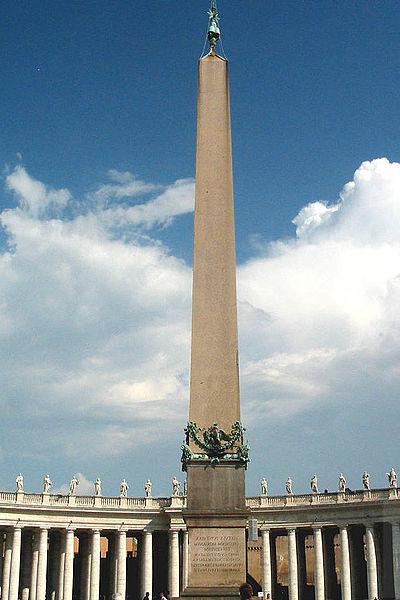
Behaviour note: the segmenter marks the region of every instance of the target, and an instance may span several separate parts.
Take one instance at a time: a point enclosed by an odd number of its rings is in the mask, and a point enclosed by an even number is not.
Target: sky
[[[95,478],[102,477],[104,494],[117,495],[121,478],[127,478],[131,495],[142,495],[145,479],[152,479],[154,495],[170,495],[172,477],[185,478],[180,471],[180,447],[188,412],[197,61],[202,52],[207,24],[208,0],[111,2],[7,1],[2,10],[0,165],[0,489],[14,490],[16,474],[23,472],[27,491],[40,491],[43,474],[50,473],[54,489],[63,490],[73,474],[79,473],[81,493],[92,493]],[[242,417],[252,452],[247,479],[247,495],[259,494],[261,478],[267,477],[270,494],[284,494],[284,481],[291,475],[294,492],[307,493],[311,474],[317,473],[321,489],[337,490],[338,473],[344,472],[349,488],[360,489],[363,470],[370,472],[372,487],[385,487],[390,466],[397,468],[400,379],[400,115],[398,95],[400,84],[399,2],[219,0],[224,49],[229,61],[231,99],[238,272],[238,300]]]

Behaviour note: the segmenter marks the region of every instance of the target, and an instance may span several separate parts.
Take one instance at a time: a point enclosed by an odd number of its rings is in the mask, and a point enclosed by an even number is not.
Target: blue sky
[[[91,481],[101,475],[105,493],[112,493],[123,476],[131,482],[131,492],[137,496],[150,475],[155,493],[168,493],[172,476],[179,473],[179,446],[186,417],[189,350],[190,291],[197,60],[203,48],[208,1],[168,2],[23,2],[6,4],[0,26],[3,49],[0,65],[2,82],[0,160],[2,167],[0,257],[0,335],[2,351],[1,488],[13,488],[16,473],[23,471],[29,490],[39,489],[42,475],[49,471],[58,488],[78,471]],[[252,452],[247,492],[257,493],[262,476],[269,478],[271,493],[280,493],[289,474],[299,492],[307,489],[310,475],[316,470],[323,488],[335,489],[338,472],[346,473],[351,487],[359,487],[361,472],[367,467],[376,486],[386,485],[385,473],[396,459],[399,385],[397,332],[400,212],[399,3],[219,1],[223,42],[230,64],[237,239],[243,411]]]

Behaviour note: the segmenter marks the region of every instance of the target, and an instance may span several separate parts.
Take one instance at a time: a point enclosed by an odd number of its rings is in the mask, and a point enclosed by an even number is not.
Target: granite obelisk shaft
[[[240,420],[237,325],[235,242],[234,227],[231,142],[230,116],[227,61],[214,54],[210,54],[199,61],[196,168],[196,191],[194,233],[191,378],[189,419],[201,427],[208,427],[216,422],[221,429],[229,432],[233,423]]]
[[[189,456],[184,464],[187,471],[188,485],[187,506],[184,515],[188,531],[188,571],[187,584],[181,594],[194,600],[231,598],[237,596],[239,586],[246,579],[245,510],[245,461],[240,458],[243,440],[229,441],[234,424],[240,422],[240,409],[238,363],[236,276],[230,115],[227,61],[216,54],[213,45],[209,54],[199,61],[197,123],[196,188],[194,241],[191,378],[189,420],[199,434],[191,435],[188,429]],[[218,453],[224,442],[229,450]]]

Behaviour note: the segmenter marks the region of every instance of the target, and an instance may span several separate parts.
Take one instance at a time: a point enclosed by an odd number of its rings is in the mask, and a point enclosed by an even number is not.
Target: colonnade
[[[103,597],[109,600],[113,593],[118,593],[123,598],[142,599],[147,591],[151,598],[161,591],[169,592],[172,597],[178,597],[182,586],[187,579],[188,553],[188,533],[179,528],[157,533],[164,536],[167,556],[161,551],[159,564],[165,565],[165,576],[158,574],[156,581],[153,567],[156,548],[153,540],[155,532],[150,529],[135,532],[123,530],[101,532],[101,529],[75,530],[69,527],[62,530],[42,527],[34,528],[23,528],[18,525],[0,532],[0,600],[98,600]],[[127,577],[127,535],[135,538],[137,550],[137,570],[134,589],[128,594]],[[107,560],[101,558],[102,545],[101,537],[107,537]]]
[[[349,600],[388,598],[400,599],[400,522],[395,521],[378,525],[371,523],[364,525],[355,525],[341,524],[337,527],[314,525],[310,528],[292,527],[276,529],[263,525],[261,529],[262,545],[261,567],[262,573],[262,584],[264,595],[268,593],[274,599],[279,595],[276,570],[276,557],[275,542],[278,536],[287,536],[287,556],[288,564],[287,593],[289,600],[302,600],[308,597],[304,580],[305,564],[302,564],[305,536],[312,535],[314,548],[313,557],[313,597],[317,600],[329,600],[334,597]],[[338,556],[335,560],[334,538],[338,540]],[[385,524],[385,540],[381,535]],[[390,556],[387,549],[390,545]],[[362,566],[364,560],[365,570]]]
[[[161,591],[169,591],[170,597],[176,598],[187,585],[188,573],[188,532],[176,524],[168,530],[155,531],[150,528],[137,531],[123,529],[113,530],[34,527],[23,527],[18,524],[0,531],[0,572],[1,600],[98,600],[103,597],[107,600],[116,592],[124,599],[141,600],[147,591],[152,599]],[[320,600],[354,600],[382,598],[400,598],[400,521],[380,523],[324,525],[274,527],[264,524],[261,528],[262,545],[261,564],[262,586],[265,594],[270,593],[272,600],[287,597],[291,600],[306,600],[310,597]],[[280,590],[277,575],[276,540],[286,535],[288,575],[284,595]],[[305,579],[305,539],[313,539],[313,595],[308,594]],[[128,552],[128,538],[135,538],[135,560]],[[107,545],[102,544],[101,538],[107,538]]]

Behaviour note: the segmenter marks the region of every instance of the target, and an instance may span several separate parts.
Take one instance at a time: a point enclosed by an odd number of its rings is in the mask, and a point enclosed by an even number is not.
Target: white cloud
[[[379,159],[361,164],[354,176],[354,180],[345,186],[337,203],[332,206],[319,202],[307,205],[294,219],[297,229],[297,239],[270,245],[266,254],[253,259],[239,269],[239,283],[242,321],[241,325],[242,355],[245,367],[243,385],[251,393],[253,409],[264,410],[266,406],[271,414],[282,415],[326,402],[342,402],[346,396],[346,383],[351,385],[355,400],[368,397],[365,368],[373,375],[374,389],[386,378],[399,385],[398,374],[379,365],[382,354],[397,355],[400,347],[395,334],[399,327],[398,307],[400,278],[400,164]],[[361,362],[365,366],[358,374],[354,372],[355,365]],[[381,396],[388,389],[387,385],[381,389]]]
[[[7,177],[6,184],[18,201],[18,207],[1,213],[1,222],[7,233],[9,246],[0,256],[0,373],[3,452],[17,456],[63,456],[77,466],[82,459],[123,456],[156,439],[160,444],[187,419],[191,268],[168,251],[158,239],[154,227],[164,227],[193,208],[193,180],[180,180],[165,188],[136,181],[130,173],[111,172],[112,183],[99,203],[90,198],[78,204],[67,190],[54,190],[32,178],[22,166]],[[400,165],[383,159],[363,163],[332,206],[322,201],[305,206],[294,219],[298,237],[266,246],[257,243],[257,255],[239,268],[241,375],[245,421],[258,425],[301,415],[321,407],[374,407],[378,397],[381,407],[394,407],[399,392],[400,210]],[[135,205],[126,204],[124,199],[136,195]],[[150,194],[145,202],[140,194]]]
[[[78,487],[77,485],[76,493],[81,496],[86,496],[84,495],[93,496],[94,494],[94,481],[91,481],[83,474],[79,472],[75,474],[79,482]],[[60,494],[67,495],[69,492],[69,482],[63,484],[59,487],[51,491],[55,494]]]
[[[169,225],[174,217],[193,211],[194,205],[194,181],[185,179],[177,181],[148,202],[129,207],[125,206],[115,206],[103,211],[101,218],[103,225],[110,226],[116,228],[131,226],[143,226],[148,229],[156,225]]]
[[[130,198],[140,195],[138,194],[148,193],[154,190],[158,186],[136,179],[129,171],[121,172],[115,169],[111,169],[108,173],[109,179],[111,179],[112,183],[104,184],[99,187],[94,193],[87,195],[93,200],[102,206],[112,199]]]
[[[32,178],[27,172],[23,166],[17,166],[13,172],[6,178],[7,187],[14,192],[22,209],[26,211],[34,217],[39,217],[44,215],[50,210],[53,214],[57,213],[66,206],[71,197],[70,192],[65,189],[54,190],[46,186],[42,183]]]
[[[172,222],[174,215],[191,212],[193,204],[193,181],[177,181],[146,203],[131,207],[122,204],[115,208],[121,221],[109,216],[109,209],[92,208],[83,202],[78,215],[73,200],[62,218],[58,218],[58,207],[47,198],[59,196],[18,167],[7,179],[7,187],[24,200],[17,208],[3,211],[0,220],[8,235],[9,249],[0,256],[0,339],[2,370],[0,376],[1,395],[0,404],[21,426],[33,427],[29,448],[31,453],[61,452],[73,458],[82,452],[81,439],[85,439],[85,453],[93,456],[116,454],[160,434],[151,424],[155,414],[166,423],[179,420],[187,394],[187,358],[189,350],[190,292],[191,270],[182,261],[172,256],[160,242],[149,237],[116,235],[123,222],[139,227],[152,222],[165,225]],[[9,434],[9,452],[18,445]],[[44,436],[35,435],[34,430],[40,426]],[[64,198],[71,198],[65,189]]]
[[[303,208],[293,220],[292,222],[296,225],[296,234],[299,238],[305,235],[329,220],[332,212],[336,212],[339,208],[339,204],[329,206],[323,202],[318,201],[309,204]]]

